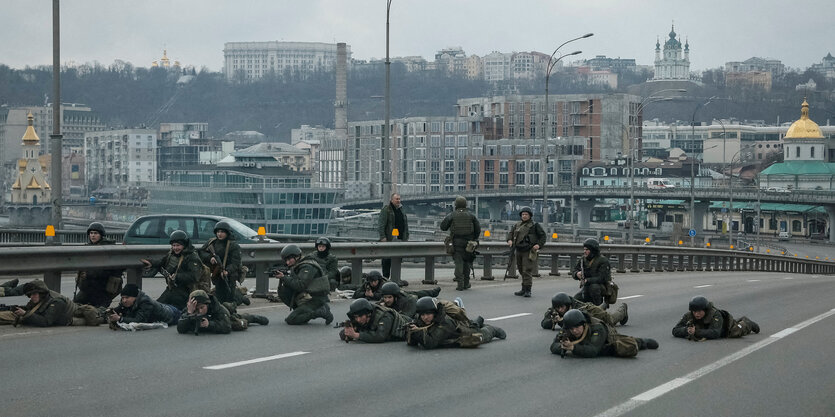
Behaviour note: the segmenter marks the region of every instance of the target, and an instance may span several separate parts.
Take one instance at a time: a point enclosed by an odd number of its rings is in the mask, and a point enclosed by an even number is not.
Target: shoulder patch
[[[595,336],[599,334],[599,332],[597,331],[595,331],[591,334]]]

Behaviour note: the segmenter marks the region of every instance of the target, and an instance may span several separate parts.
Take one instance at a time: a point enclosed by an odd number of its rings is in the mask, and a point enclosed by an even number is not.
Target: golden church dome
[[[818,139],[823,138],[822,132],[817,124],[809,118],[809,105],[805,99],[802,105],[801,118],[793,123],[789,128],[783,139],[807,139],[814,138]]]

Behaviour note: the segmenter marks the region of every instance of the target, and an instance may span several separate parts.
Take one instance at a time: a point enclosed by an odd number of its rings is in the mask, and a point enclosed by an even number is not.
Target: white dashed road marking
[[[761,280],[755,279],[751,279],[747,280],[747,282],[758,282]]]
[[[513,318],[531,315],[531,313],[518,313],[520,314],[515,314],[511,315],[485,319],[485,321],[495,321]]]
[[[203,367],[203,369],[212,370],[219,370],[224,369],[257,363],[279,359],[302,355],[306,354],[311,352],[296,351],[288,353],[265,357],[242,361],[225,364]]]
[[[704,288],[714,286],[711,284],[708,284],[704,285],[694,286],[694,288]]]
[[[618,296],[618,300],[624,300],[634,298],[642,297],[644,295],[631,295],[633,296],[619,297]]]

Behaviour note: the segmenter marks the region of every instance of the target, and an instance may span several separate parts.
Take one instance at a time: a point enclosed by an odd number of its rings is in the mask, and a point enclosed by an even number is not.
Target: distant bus
[[[669,179],[663,178],[652,178],[647,180],[647,187],[650,189],[672,189],[676,187]]]

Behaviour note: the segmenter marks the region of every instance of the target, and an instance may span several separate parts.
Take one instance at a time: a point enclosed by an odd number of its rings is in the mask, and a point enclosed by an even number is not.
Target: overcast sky
[[[753,56],[776,58],[791,68],[806,68],[835,50],[835,0],[791,2],[784,0],[709,0],[695,1],[673,0],[394,0],[391,9],[391,57],[419,55],[431,60],[437,50],[451,46],[462,46],[467,55],[483,56],[491,52],[538,51],[550,54],[561,42],[591,31],[595,36],[566,46],[562,51],[583,50],[582,59],[600,55],[635,59],[639,65],[653,65],[656,37],[663,43],[674,21],[676,31],[690,42],[691,71],[721,66],[727,61],[741,61]],[[134,1],[110,0],[64,0],[61,4],[61,61],[80,63],[96,61],[106,65],[117,59],[148,67],[167,48],[169,57],[187,65],[221,71],[224,41],[275,41],[348,42],[355,59],[383,58],[385,54],[385,24],[386,0],[148,0]],[[51,64],[51,0],[4,0],[0,10],[0,63],[15,68]]]

